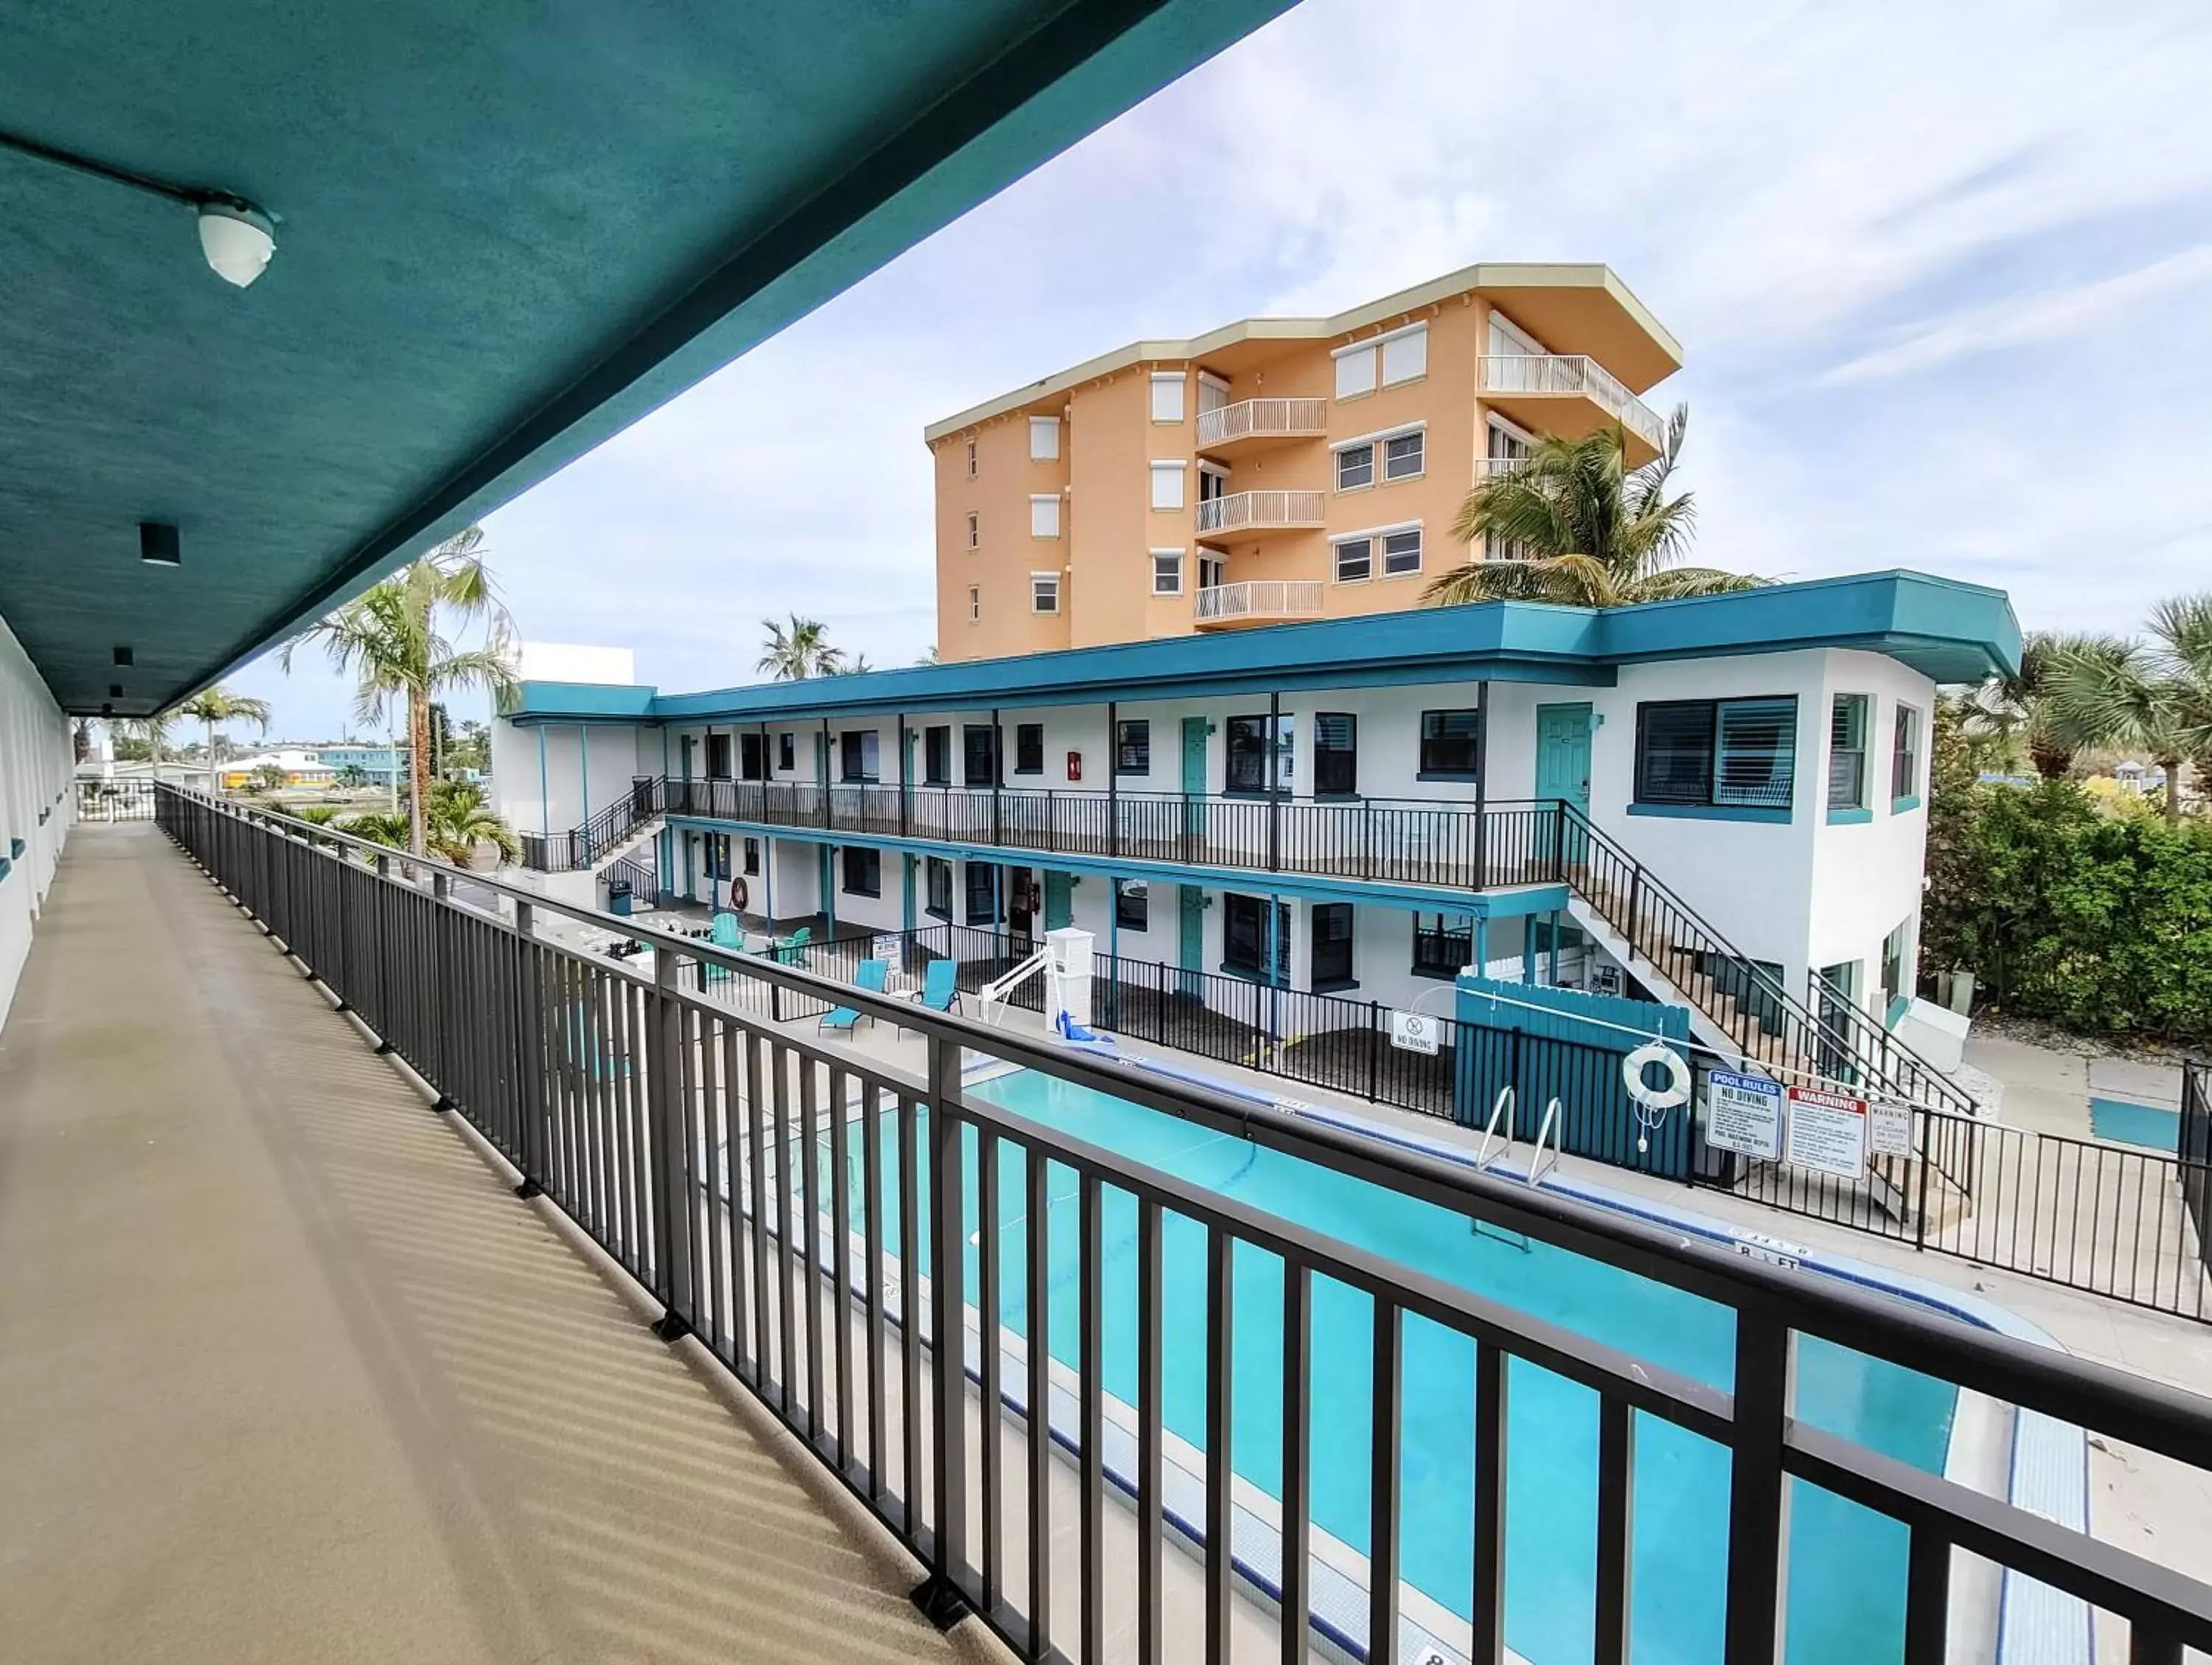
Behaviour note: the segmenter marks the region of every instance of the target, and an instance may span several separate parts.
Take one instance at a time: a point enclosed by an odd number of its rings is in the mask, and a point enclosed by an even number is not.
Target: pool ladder
[[[1555,1096],[1547,1103],[1524,1180],[1531,1187],[1540,1183],[1546,1174],[1556,1168],[1563,1151],[1563,1122],[1560,1100]],[[1511,1112],[1515,1099],[1515,1088],[1510,1083],[1499,1090],[1474,1160],[1478,1170],[1486,1170],[1492,1164],[1509,1152],[1512,1145]],[[1546,1145],[1551,1147],[1551,1161],[1545,1163]],[[1498,1145],[1493,1154],[1493,1141]]]

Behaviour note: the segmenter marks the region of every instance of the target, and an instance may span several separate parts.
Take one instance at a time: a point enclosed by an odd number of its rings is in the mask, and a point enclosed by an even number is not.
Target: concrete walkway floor
[[[637,1307],[507,1185],[448,1118],[434,1115],[232,905],[149,826],[80,829],[70,842],[0,1050],[0,1651],[11,1662],[774,1661],[951,1659],[958,1651],[907,1602],[908,1571],[802,1486],[765,1434],[647,1332]]]

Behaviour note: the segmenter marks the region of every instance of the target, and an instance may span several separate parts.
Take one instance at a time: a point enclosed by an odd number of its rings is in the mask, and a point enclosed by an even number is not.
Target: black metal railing
[[[633,907],[641,909],[654,908],[661,899],[659,880],[651,850],[644,849],[617,859],[598,874],[599,902],[603,911],[619,914],[627,913]]]
[[[538,909],[617,923],[494,882],[512,924],[395,873],[399,860],[331,833],[163,788],[162,826],[297,961],[435,1091],[659,1301],[661,1335],[695,1334],[927,1570],[918,1599],[944,1621],[973,1610],[1024,1659],[1103,1661],[1109,1623],[1106,1504],[1122,1497],[1133,1518],[1139,1655],[1224,1661],[1240,1594],[1262,1584],[1292,1661],[1311,1639],[1316,1438],[1361,1441],[1367,1473],[1363,1614],[1334,1619],[1337,1639],[1376,1662],[1401,1658],[1404,1408],[1437,1385],[1407,1378],[1408,1320],[1466,1338],[1474,1659],[1499,1665],[1511,1592],[1504,1504],[1510,1476],[1552,1461],[1557,1430],[1509,1434],[1509,1361],[1517,1359],[1590,1389],[1597,1429],[1591,1653],[1613,1665],[1631,1653],[1638,1434],[1655,1419],[1711,1443],[1727,1463],[1719,1559],[1726,1665],[1776,1665],[1793,1525],[1792,1483],[1837,1494],[1905,1525],[1904,1630],[1869,1651],[1922,1665],[1944,1658],[1954,1547],[2118,1615],[2139,1665],[2178,1665],[2184,1646],[2212,1650],[2212,1585],[1826,1431],[1793,1406],[1795,1338],[1809,1335],[2212,1471],[2212,1401],[1704,1244],[1620,1215],[1095,1058],[658,933],[650,976],[538,936]],[[962,1087],[964,1054],[1004,1060],[1718,1303],[1733,1327],[1724,1382],[1700,1381],[1002,1109]],[[685,991],[682,968],[690,958],[851,1005],[922,1033],[922,1073],[796,1036]],[[1237,1395],[1246,1370],[1282,1413],[1261,1468],[1279,1476],[1279,1548],[1231,1553]],[[1316,1429],[1315,1318],[1326,1290],[1353,1291],[1368,1316],[1356,1346],[1370,1415]],[[1166,1498],[1164,1354],[1202,1352],[1205,1439],[1171,1519]],[[1130,1231],[1134,1270],[1115,1325],[1133,1322],[1134,1384],[1109,1455],[1108,1214]],[[1165,1627],[1164,1553],[1170,1534],[1205,1553],[1197,1623]],[[1239,1346],[1235,1295],[1267,1278],[1279,1346]],[[1073,1468],[1072,1577],[1054,1574],[1061,1462]],[[1163,1290],[1171,1232],[1177,1278],[1198,1277],[1205,1295],[1168,1327]],[[1001,1229],[969,1232],[971,1201]],[[1066,1308],[1020,1295],[1067,1288]]]
[[[1967,1117],[1977,1109],[1971,1095],[1850,1000],[1820,1003],[1819,1009],[1792,994],[1770,969],[1741,953],[1689,904],[1578,810],[1557,801],[1557,829],[1542,845],[1535,868],[1547,854],[1554,864],[1553,876],[1566,884],[1632,948],[1631,972],[1640,957],[1718,1027],[1747,1060],[1803,1083],[1820,1079],[1858,1087],[1871,1094]],[[1971,1169],[1948,1176],[1963,1188],[1972,1189]]]
[[[559,872],[589,869],[611,848],[627,839],[641,826],[660,812],[661,783],[653,776],[635,776],[629,790],[575,828],[552,834],[518,834],[521,848],[520,866],[533,871]]]
[[[2185,1062],[2177,1157],[2181,1165],[2180,1181],[2185,1211],[2196,1237],[2198,1257],[2206,1277],[2212,1278],[2212,1071],[2194,1060]]]
[[[155,819],[155,782],[149,779],[131,779],[118,781],[80,780],[76,784],[79,819],[99,822],[149,820]]]
[[[1555,799],[1474,804],[1400,799],[1311,800],[1267,795],[1171,794],[884,784],[665,779],[650,785],[655,803],[667,813],[769,826],[950,842],[1043,854],[1073,854],[1470,890],[1565,884],[1626,940],[1638,957],[1717,1026],[1748,1062],[1808,1079],[1817,1076],[1957,1115],[1973,1113],[1972,1097],[1855,1005],[1824,1012],[1790,994],[1770,969],[1742,953],[1668,886],[1573,806]]]

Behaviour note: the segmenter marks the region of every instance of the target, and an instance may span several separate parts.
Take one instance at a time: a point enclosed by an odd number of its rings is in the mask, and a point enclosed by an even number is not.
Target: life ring
[[[734,877],[729,882],[728,901],[732,910],[741,914],[748,910],[749,893],[745,880],[741,877]]]
[[[1680,1054],[1655,1040],[1645,1043],[1624,1057],[1621,1066],[1624,1086],[1630,1097],[1639,1105],[1653,1110],[1667,1110],[1688,1102],[1692,1093],[1691,1073]],[[1659,1065],[1668,1073],[1668,1085],[1656,1090],[1646,1083],[1645,1070],[1652,1065]]]

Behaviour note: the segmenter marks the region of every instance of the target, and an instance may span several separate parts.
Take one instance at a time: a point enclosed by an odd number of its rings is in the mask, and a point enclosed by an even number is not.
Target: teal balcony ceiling
[[[243,198],[275,216],[276,258],[252,288],[235,289],[208,269],[188,205],[6,148],[0,160],[0,611],[66,708],[138,715],[175,701],[602,441],[1284,9],[1289,0],[776,0],[644,7],[505,3],[332,7],[267,0],[22,0],[0,15],[0,130],[14,139],[191,191]],[[179,565],[142,561],[139,525],[178,526]]]

